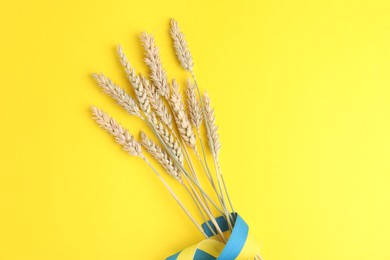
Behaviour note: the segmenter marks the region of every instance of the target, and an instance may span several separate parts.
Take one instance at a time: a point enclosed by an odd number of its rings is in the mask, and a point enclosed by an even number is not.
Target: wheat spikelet
[[[174,157],[177,162],[184,166],[184,159],[182,151],[178,142],[173,136],[170,132],[157,118],[153,112],[150,119],[151,123],[156,130],[157,132],[163,140],[165,144],[171,151]]]
[[[141,145],[153,156],[168,173],[170,175],[175,178],[175,179],[181,183],[183,182],[181,176],[179,168],[177,167],[169,155],[158,145],[150,139],[149,139],[145,133],[141,131],[140,133],[141,139]]]
[[[116,142],[122,146],[125,151],[131,155],[140,157],[144,158],[142,151],[141,146],[135,139],[128,131],[128,130],[123,128],[122,126],[106,113],[99,109],[95,107],[91,107],[92,114],[95,121],[110,134],[115,137]]]
[[[195,128],[199,131],[202,122],[203,116],[202,110],[201,110],[199,102],[196,96],[194,83],[192,83],[190,79],[188,79],[187,82],[187,87],[186,91],[187,99],[187,105],[189,113],[190,119]]]
[[[129,96],[124,90],[117,85],[113,83],[110,79],[106,77],[102,74],[92,74],[93,77],[97,83],[103,90],[104,92],[116,100],[118,104],[122,106],[125,110],[131,114],[136,116],[141,117],[141,115],[138,107],[134,99]]]
[[[141,79],[143,77],[136,76],[132,84],[136,95],[140,106],[142,110],[148,118],[150,116],[151,110],[149,101],[145,88]]]
[[[135,70],[133,69],[128,61],[126,56],[121,45],[118,45],[117,48],[117,53],[119,57],[121,63],[125,71],[127,76],[131,77],[135,76]]]
[[[169,98],[169,87],[166,73],[163,68],[159,53],[159,50],[155,43],[154,37],[144,31],[141,35],[141,41],[145,50],[145,61],[151,72],[150,76],[154,84],[159,92],[159,94],[167,99]]]
[[[175,119],[179,132],[185,143],[186,143],[192,148],[196,151],[196,139],[192,129],[192,127],[189,120],[182,100],[182,96],[179,90],[179,86],[175,80],[172,80],[172,91],[171,96],[169,101],[172,109],[174,113]]]
[[[153,109],[162,122],[171,130],[172,130],[172,116],[164,102],[161,98],[160,94],[157,92],[156,88],[152,85],[150,81],[144,77],[141,77],[141,79],[150,103]]]
[[[214,154],[217,157],[221,147],[220,139],[219,141],[218,127],[215,123],[215,119],[214,110],[211,106],[211,102],[209,96],[206,91],[203,98],[205,111],[205,119],[209,128],[210,136],[208,136],[209,144],[211,150]]]
[[[173,19],[171,19],[171,26],[170,33],[173,40],[175,51],[179,61],[182,67],[186,70],[192,72],[193,66],[193,60],[187,43],[184,36],[179,27],[177,22]]]
[[[140,106],[145,115],[149,116],[151,111],[150,110],[150,106],[145,89],[141,80],[139,76],[137,76],[135,71],[131,66],[126,57],[121,46],[119,45],[117,49],[118,54],[120,61],[133,88]]]

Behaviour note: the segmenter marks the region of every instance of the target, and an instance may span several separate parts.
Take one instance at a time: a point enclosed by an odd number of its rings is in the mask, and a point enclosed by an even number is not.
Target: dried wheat
[[[124,128],[110,116],[106,113],[92,105],[91,110],[94,118],[97,123],[109,133],[115,137],[116,142],[122,146],[125,151],[131,155],[140,157],[144,158],[142,151],[141,146],[135,139],[128,131],[128,130]]]
[[[132,82],[132,85],[134,89],[136,95],[140,106],[142,110],[148,118],[149,117],[150,117],[151,110],[148,96],[147,95],[142,79],[143,76],[139,77],[140,76],[136,76]]]
[[[130,154],[141,158],[149,165],[196,226],[205,236],[204,231],[184,206],[165,180],[142,152],[142,147],[156,159],[166,172],[180,182],[189,192],[203,217],[203,210],[215,227],[221,241],[226,243],[225,237],[206,202],[210,201],[221,214],[225,215],[230,229],[234,228],[230,222],[230,216],[225,199],[225,193],[233,210],[219,164],[218,156],[221,146],[218,133],[218,128],[215,123],[214,110],[211,106],[209,97],[206,92],[202,97],[193,70],[194,63],[187,43],[183,34],[176,21],[172,19],[170,31],[176,55],[182,67],[191,74],[193,81],[187,80],[186,97],[185,103],[176,81],[168,82],[167,74],[162,65],[159,49],[156,45],[154,36],[143,32],[140,37],[145,51],[145,61],[150,71],[150,80],[136,73],[129,62],[120,45],[117,50],[120,61],[137,97],[135,100],[118,86],[102,74],[92,74],[99,86],[131,114],[140,117],[156,135],[163,146],[157,144],[147,137],[145,133],[141,132],[141,139],[140,143],[124,128],[106,113],[95,107],[91,108],[93,116],[97,123],[109,133],[114,136],[116,141]],[[222,207],[217,206],[201,186],[187,150],[187,144],[194,150],[217,195]],[[194,132],[194,127],[199,132],[204,118],[209,145],[213,156],[216,177],[218,181],[219,192],[214,184],[213,177],[207,163],[205,150],[199,133],[200,142],[204,159],[204,164],[196,149],[196,136]],[[175,124],[171,123],[174,116]]]
[[[175,179],[181,183],[183,182],[181,177],[180,170],[173,161],[171,157],[158,145],[150,139],[147,136],[143,131],[140,132],[141,140],[141,145],[153,156],[168,173],[170,175],[175,178]]]
[[[141,77],[141,79],[150,103],[154,111],[162,122],[171,130],[172,130],[172,116],[168,109],[166,105],[159,94],[156,89],[150,81],[144,77]]]
[[[207,124],[209,128],[210,132],[210,136],[208,138],[210,147],[215,156],[217,156],[220,150],[221,146],[219,138],[218,130],[218,126],[215,123],[215,119],[214,110],[211,106],[211,103],[209,95],[205,92],[203,97],[205,112],[205,120],[207,120]]]
[[[172,109],[174,113],[175,119],[179,132],[185,143],[187,143],[191,148],[196,149],[196,139],[191,125],[189,120],[182,100],[182,96],[179,90],[179,88],[178,83],[174,80],[172,80],[172,91],[171,96],[169,101]]]
[[[170,149],[172,153],[175,158],[174,159],[183,166],[184,166],[184,157],[179,143],[173,136],[170,132],[157,118],[153,112],[150,121],[153,126],[164,142],[166,146]]]
[[[203,116],[202,110],[201,110],[199,102],[196,96],[194,83],[192,83],[190,79],[188,79],[187,82],[187,87],[186,91],[187,97],[187,105],[189,113],[190,119],[195,128],[199,131],[202,122]]]
[[[167,99],[169,98],[169,88],[167,76],[162,64],[160,57],[159,50],[155,43],[154,37],[146,32],[143,32],[140,37],[144,48],[146,57],[145,56],[145,61],[151,72],[150,76],[154,84],[159,92],[159,94]]]
[[[117,52],[121,63],[125,71],[127,76],[130,77],[135,77],[135,72],[134,68],[131,67],[130,63],[129,63],[121,45],[118,45],[117,48]]]
[[[171,19],[171,27],[170,31],[173,41],[176,54],[181,65],[184,69],[189,71],[192,72],[193,66],[193,60],[187,43],[184,36],[179,27],[177,22],[173,19]]]
[[[116,100],[119,105],[120,105],[127,111],[131,114],[134,115],[141,117],[140,111],[134,99],[127,94],[124,90],[117,85],[113,83],[110,79],[106,77],[102,74],[92,74],[98,85],[102,88],[104,92]]]
[[[139,76],[137,76],[135,71],[131,66],[126,57],[121,46],[119,45],[117,49],[118,55],[120,59],[120,61],[123,66],[127,76],[134,90],[139,104],[142,110],[145,114],[145,115],[149,117],[151,112],[150,107],[149,100],[142,82]]]

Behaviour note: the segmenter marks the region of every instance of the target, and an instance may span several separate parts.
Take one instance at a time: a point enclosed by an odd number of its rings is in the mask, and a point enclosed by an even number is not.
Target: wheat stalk
[[[182,179],[180,169],[175,165],[173,161],[167,153],[158,145],[149,138],[147,136],[142,130],[140,133],[141,140],[141,144],[159,163],[167,172],[171,176],[176,179],[180,183],[181,183],[188,193],[195,204],[200,213],[203,220],[208,226],[212,231],[215,236],[216,234],[213,229],[209,224],[208,221],[202,211],[199,204],[200,204],[188,188],[184,183]]]
[[[159,122],[154,114],[152,114],[151,121],[147,123],[158,138],[159,140],[164,146],[169,155],[173,158],[175,162],[178,166],[183,172],[193,191],[195,191],[193,186],[192,186],[191,182],[195,184],[197,188],[201,191],[203,197],[209,201],[217,210],[223,214],[219,208],[206,192],[202,188],[198,180],[195,175],[195,180],[188,172],[184,166],[183,154],[180,147],[180,144],[164,126]],[[223,238],[223,235],[220,236]],[[188,159],[188,155],[186,158]],[[199,202],[202,203],[204,202]]]
[[[132,83],[137,99],[142,110],[148,118],[149,117],[150,117],[151,110],[148,96],[144,85],[144,81],[142,80],[143,76],[139,77],[140,76],[137,76]]]
[[[196,89],[200,97],[200,101],[202,105],[202,110],[207,118],[205,108],[195,76],[193,72],[193,63],[191,54],[187,43],[184,36],[175,20],[171,19],[171,36],[173,40],[175,51],[178,59],[181,65],[185,70],[189,71],[195,83]],[[215,165],[219,165],[218,158],[218,153],[220,149],[220,145],[219,138],[217,130],[218,129],[215,123],[214,113],[210,106],[208,110],[209,114],[208,113],[209,118],[205,120],[206,122],[206,129],[210,147],[213,154],[213,160]],[[221,185],[221,174],[217,174],[218,182],[220,190],[220,195],[217,194],[223,207],[228,221],[229,227],[233,227],[229,220],[230,215],[227,211],[225,202],[223,197]],[[199,155],[198,158],[201,162],[204,169],[210,177],[210,181],[214,189],[213,182],[207,162],[201,139],[200,132],[197,127],[198,134],[201,142],[202,151],[206,167],[204,167]],[[192,96],[189,97],[189,104],[193,99],[194,93],[190,93]],[[193,108],[189,108],[190,114],[196,110]],[[191,120],[195,127],[197,125],[197,121]]]
[[[116,100],[118,104],[122,106],[125,110],[131,114],[142,118],[140,111],[134,99],[128,95],[125,91],[102,74],[92,74],[93,77],[97,83],[103,90],[104,92]]]
[[[199,104],[199,102],[196,96],[194,83],[192,83],[190,79],[188,79],[187,82],[187,87],[186,91],[187,99],[187,106],[189,113],[191,122],[195,128],[199,131],[203,118],[203,114]]]
[[[181,176],[180,169],[175,165],[173,161],[167,153],[158,145],[149,138],[147,136],[142,130],[140,133],[141,141],[141,145],[153,156],[168,173],[178,181],[181,183],[183,182]]]
[[[125,151],[131,155],[139,157],[144,159],[144,155],[142,153],[141,145],[137,142],[133,136],[114,119],[106,113],[96,107],[92,106],[91,109],[94,118],[97,123],[115,138],[116,142],[122,146]]]
[[[196,150],[196,139],[192,129],[192,127],[189,120],[182,100],[182,96],[179,90],[179,86],[175,80],[172,80],[172,91],[170,99],[169,98],[170,105],[174,113],[175,119],[179,132],[185,143],[187,143],[192,149]]]
[[[171,20],[171,34],[174,44],[175,51],[181,65],[185,70],[189,71],[194,80],[197,91],[200,97],[200,91],[193,72],[193,66],[191,53],[190,53],[187,42],[185,40],[184,35],[181,31],[176,21]],[[213,160],[216,167],[218,155],[221,145],[219,141],[218,128],[215,124],[214,111],[210,108],[206,110],[201,97],[200,98],[202,108],[206,118],[206,129],[210,147],[213,154]],[[233,227],[229,221],[230,215],[227,210],[222,190],[221,183],[223,179],[221,176],[220,171],[219,174],[217,173],[218,182],[220,190],[221,200],[222,206],[226,214],[226,217],[228,221],[229,227]],[[207,167],[207,161],[205,158],[206,165]],[[204,155],[203,146],[202,151]],[[212,182],[212,180],[209,181]]]
[[[205,120],[206,120],[209,127],[210,133],[208,137],[209,145],[212,152],[214,156],[218,157],[218,154],[220,150],[221,146],[220,139],[219,141],[218,127],[215,123],[215,119],[214,110],[211,106],[211,101],[209,96],[207,92],[205,92],[203,98],[205,110]]]
[[[173,112],[174,112],[175,120],[178,130],[182,140],[188,145],[192,148],[198,158],[200,157],[197,151],[196,144],[196,138],[189,120],[183,103],[181,94],[179,90],[179,86],[173,78],[172,83],[172,90],[170,99],[169,104]],[[197,186],[202,190],[203,188],[199,181],[198,176],[193,165],[191,158],[188,153],[185,143],[183,146],[184,150],[184,154],[194,178],[197,183]],[[210,212],[209,206],[207,202],[205,194],[202,192],[202,196],[205,201],[204,205],[206,211]],[[221,237],[222,241],[224,239],[222,235]],[[214,202],[214,206],[216,206]]]
[[[162,64],[160,57],[159,50],[155,43],[154,37],[146,32],[143,32],[140,37],[143,46],[145,50],[145,62],[149,68],[151,72],[150,76],[154,84],[159,92],[159,94],[167,99],[169,98],[169,88],[167,76]]]
[[[153,127],[157,132],[162,139],[165,144],[170,150],[178,163],[183,166],[184,166],[184,159],[182,151],[179,143],[173,136],[167,128],[156,118],[155,114],[152,114],[150,121]]]
[[[171,131],[173,127],[172,124],[172,116],[157,90],[150,81],[146,78],[142,76],[141,79],[150,103],[154,111],[162,122],[163,122]]]
[[[205,119],[205,124],[207,132],[208,142],[213,156],[213,160],[219,185],[220,197],[217,192],[217,194],[221,199],[222,206],[224,209],[227,220],[230,228],[233,227],[229,220],[231,216],[230,215],[227,210],[222,190],[221,183],[222,182],[227,196],[232,209],[233,209],[226,187],[222,174],[220,170],[218,158],[218,154],[221,147],[220,140],[219,142],[218,128],[215,123],[214,111],[211,107],[209,98],[206,92],[205,98],[202,98],[193,70],[193,66],[192,57],[187,43],[184,36],[175,20],[171,19],[171,37],[172,37],[176,54],[181,65],[185,70],[189,71],[195,83],[196,89],[200,98],[200,101],[204,115]],[[202,143],[202,151],[205,161],[206,166],[208,173],[210,173]],[[204,103],[203,99],[206,99]],[[211,184],[213,182],[210,180]]]
[[[195,92],[195,87],[189,78],[187,81],[187,87],[186,91],[187,97],[187,105],[191,121],[195,128],[196,128],[200,143],[203,155],[204,160],[203,161],[198,153],[197,156],[208,179],[212,187],[217,194],[219,201],[223,204],[219,195],[216,191],[216,187],[209,168],[206,157],[202,137],[200,131],[201,124],[203,120],[203,112],[201,108]]]
[[[211,101],[209,96],[206,91],[203,98],[204,102],[205,114],[205,119],[207,123],[209,129],[209,133],[208,137],[209,141],[209,145],[213,155],[215,169],[217,173],[217,177],[220,190],[223,199],[223,193],[221,185],[222,184],[230,206],[231,210],[234,212],[233,204],[232,203],[223,177],[218,158],[218,156],[221,146],[220,139],[219,141],[218,127],[215,123],[215,119],[214,110],[211,106]]]
[[[193,68],[193,59],[184,36],[179,27],[177,22],[173,19],[171,19],[171,26],[170,33],[173,40],[175,51],[179,61],[181,65],[184,69],[189,71],[191,72]]]
[[[127,76],[128,74],[128,77],[134,77],[136,76],[135,71],[131,66],[127,59],[126,55],[125,54],[121,45],[118,45],[117,48],[117,53],[119,57],[121,63],[126,73]]]
[[[193,179],[184,168],[184,164],[182,155],[180,147],[178,146],[179,144],[175,139],[169,132],[157,119],[153,113],[152,115],[151,128],[167,150],[167,151],[172,157],[179,167],[183,172],[186,179],[191,188],[192,191],[195,196],[196,200],[204,210],[206,214],[210,219],[213,224],[216,228],[219,238],[222,242],[227,243],[224,235],[217,223],[215,218],[212,215],[207,205],[203,202],[198,193],[194,187],[191,183],[192,181],[201,192],[203,197],[209,201],[221,212],[211,198],[205,193],[203,189],[200,185],[197,179]],[[181,156],[177,156],[178,152],[179,152]]]
[[[173,156],[174,160],[178,165],[183,172],[186,179],[191,188],[194,196],[196,197],[192,197],[196,203],[200,205],[215,227],[218,233],[219,238],[222,242],[226,243],[226,238],[221,230],[207,205],[207,203],[203,202],[198,193],[194,187],[191,183],[190,180],[198,187],[205,199],[207,198],[216,208],[220,211],[216,205],[204,191],[200,185],[198,181],[193,179],[184,168],[183,159],[179,163],[180,157],[177,157],[178,151],[182,156],[180,146],[179,148],[178,143],[172,136],[157,119],[153,113],[152,115],[152,127],[153,131],[157,131],[156,134],[168,150],[167,150],[170,155]],[[202,211],[200,210],[202,217],[204,217]],[[189,189],[185,186],[186,190]]]
[[[142,110],[148,118],[150,116],[150,112],[151,112],[149,100],[147,96],[143,82],[139,76],[137,76],[135,70],[131,66],[127,59],[126,55],[125,55],[121,46],[119,45],[117,49],[118,55],[121,63],[124,69],[128,79],[130,82],[133,88],[137,98],[139,104]]]

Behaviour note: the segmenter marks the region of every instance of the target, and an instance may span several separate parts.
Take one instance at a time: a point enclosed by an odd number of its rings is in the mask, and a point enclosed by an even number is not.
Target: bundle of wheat
[[[229,195],[221,169],[218,156],[221,146],[213,108],[208,93],[202,95],[195,77],[193,59],[183,33],[175,20],[171,19],[171,28],[170,32],[173,42],[174,49],[180,64],[189,75],[185,92],[186,102],[184,102],[179,85],[175,79],[169,80],[160,58],[159,50],[152,35],[144,32],[140,38],[145,51],[145,62],[150,71],[149,78],[136,72],[127,59],[121,46],[117,48],[118,55],[127,77],[135,93],[135,99],[110,79],[102,74],[93,74],[94,78],[103,91],[111,97],[130,114],[135,116],[142,120],[155,136],[159,143],[153,141],[145,132],[140,131],[140,142],[113,118],[95,106],[91,108],[93,117],[98,124],[114,137],[116,141],[129,154],[140,158],[151,168],[199,231],[207,238],[202,247],[195,247],[191,259],[239,259],[243,258],[262,259],[258,253],[258,247],[251,245],[251,249],[245,248],[245,244],[254,244],[253,241],[248,242],[248,232],[240,239],[232,238],[235,233],[243,233],[239,228],[241,221],[244,230],[246,225],[235,211]],[[143,149],[172,177],[177,181],[178,185],[173,187],[166,182],[165,177],[154,165],[152,161],[143,153]],[[193,203],[191,209],[185,205],[174,191],[179,188],[183,188],[189,195]],[[218,251],[213,253],[203,247],[208,244]],[[204,253],[213,258],[201,258],[196,251]],[[207,144],[202,139],[203,132],[206,136]],[[179,253],[168,259],[177,259]],[[209,166],[211,156],[213,167]],[[227,258],[222,257],[227,254]]]

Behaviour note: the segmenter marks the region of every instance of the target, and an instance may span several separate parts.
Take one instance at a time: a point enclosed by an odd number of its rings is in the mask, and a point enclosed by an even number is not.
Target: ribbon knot
[[[254,239],[250,232],[249,227],[245,221],[237,213],[233,213],[234,225],[230,236],[226,244],[211,238],[206,239],[179,252],[165,259],[168,260],[223,260],[246,259],[252,259],[259,253],[260,249],[258,244]],[[227,222],[224,216],[219,216],[216,220],[219,227],[224,232],[229,230]],[[213,233],[210,229],[209,226],[216,232],[215,227],[209,220],[207,226],[206,222],[201,225],[208,237],[212,237]]]

